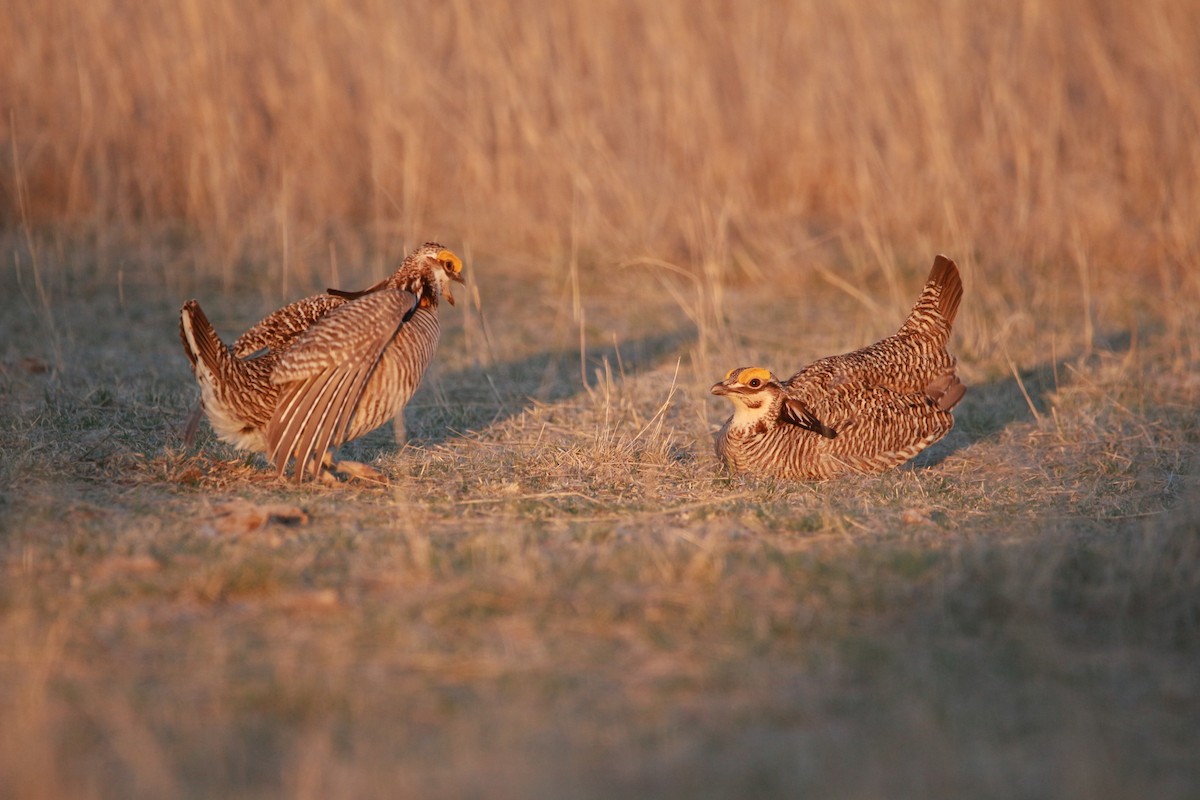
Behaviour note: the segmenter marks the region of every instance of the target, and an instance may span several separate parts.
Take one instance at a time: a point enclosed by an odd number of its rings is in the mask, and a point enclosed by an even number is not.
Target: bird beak
[[[460,272],[454,272],[450,273],[451,280],[465,285],[465,281]],[[452,307],[455,303],[454,297],[448,285],[445,291],[446,298]]]
[[[711,394],[721,396],[730,394],[731,391],[726,382],[720,382],[715,384],[711,388]]]

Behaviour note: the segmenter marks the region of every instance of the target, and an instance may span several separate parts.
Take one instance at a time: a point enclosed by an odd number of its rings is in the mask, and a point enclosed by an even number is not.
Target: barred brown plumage
[[[461,259],[437,243],[427,243],[409,255],[393,275],[357,293],[334,290],[300,300],[270,314],[237,339],[232,349],[223,344],[195,300],[189,300],[181,310],[180,334],[201,390],[202,407],[219,438],[241,448],[265,453],[282,476],[292,458],[296,482],[318,475],[327,452],[372,430],[399,414],[415,391],[436,350],[439,337],[437,308],[442,295],[453,305],[449,282],[463,282]]]
[[[966,391],[955,373],[956,359],[945,349],[962,294],[962,284],[955,262],[939,254],[913,310],[895,335],[853,352],[817,360],[783,383],[764,367],[733,368],[711,393],[728,397],[735,411],[716,436],[717,457],[731,470],[794,479],[826,479],[846,472],[877,473],[903,463],[946,434],[954,426],[951,411]]]

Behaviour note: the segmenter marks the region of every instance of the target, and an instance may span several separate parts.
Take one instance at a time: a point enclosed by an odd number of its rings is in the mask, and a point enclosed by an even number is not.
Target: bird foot
[[[374,468],[359,462],[344,460],[332,463],[329,470],[326,474],[339,473],[356,480],[384,485],[388,484],[388,480],[384,474]]]

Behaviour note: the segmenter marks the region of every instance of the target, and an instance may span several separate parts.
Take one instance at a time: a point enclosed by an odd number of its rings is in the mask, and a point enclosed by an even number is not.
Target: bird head
[[[420,251],[426,260],[432,275],[433,281],[439,291],[452,306],[455,302],[449,286],[452,282],[465,283],[462,275],[463,265],[461,260],[456,254],[436,243],[426,243]]]
[[[462,274],[463,264],[460,258],[450,250],[435,242],[427,242],[408,256],[392,278],[387,280],[390,286],[412,292],[422,299],[422,305],[435,304],[443,295],[452,306],[455,301],[450,289],[451,282],[465,283]]]
[[[711,394],[727,397],[734,406],[735,424],[756,421],[769,413],[775,401],[783,392],[782,383],[768,370],[761,367],[741,367],[730,370],[724,380],[712,386]]]

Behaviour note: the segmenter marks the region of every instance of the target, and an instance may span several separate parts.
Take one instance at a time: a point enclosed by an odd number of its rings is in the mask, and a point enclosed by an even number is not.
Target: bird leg
[[[181,435],[184,445],[189,447],[193,444],[198,430],[199,424],[204,414],[203,406],[199,400],[193,406],[185,423],[181,431]]]

